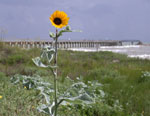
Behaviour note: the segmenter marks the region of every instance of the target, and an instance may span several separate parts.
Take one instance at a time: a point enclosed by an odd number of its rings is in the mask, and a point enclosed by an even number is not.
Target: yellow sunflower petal
[[[62,21],[63,25],[67,25],[68,23],[69,18],[67,18]]]
[[[54,18],[55,16],[56,18],[59,11],[57,9],[53,14]]]

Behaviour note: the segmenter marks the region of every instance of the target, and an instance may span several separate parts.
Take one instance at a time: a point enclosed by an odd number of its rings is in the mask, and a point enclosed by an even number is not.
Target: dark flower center
[[[60,25],[62,22],[60,18],[56,18],[55,17],[54,22],[56,25]]]

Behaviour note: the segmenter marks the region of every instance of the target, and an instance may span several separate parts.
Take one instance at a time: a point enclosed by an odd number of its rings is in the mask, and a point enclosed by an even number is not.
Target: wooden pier
[[[110,41],[59,41],[58,44],[58,48],[66,49],[69,48],[99,48],[101,46],[121,46],[125,43],[127,42],[131,44],[132,45],[137,45],[142,44],[142,42],[138,40],[128,40],[124,41],[126,40],[118,41],[112,41],[108,40]],[[54,43],[51,41],[14,41],[10,42],[4,42],[4,43],[13,47],[15,46],[27,49],[32,48],[43,48],[45,46],[53,46]]]

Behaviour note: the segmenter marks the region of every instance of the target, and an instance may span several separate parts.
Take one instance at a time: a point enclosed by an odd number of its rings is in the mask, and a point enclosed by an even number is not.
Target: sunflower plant
[[[55,43],[54,48],[55,49],[54,52],[54,66],[57,67],[57,45],[58,37],[62,35],[63,32],[72,32],[69,26],[67,26],[68,24],[69,18],[65,12],[61,11],[58,11],[58,10],[54,12],[49,18],[52,24],[56,29],[56,33],[55,34],[51,32],[50,33],[50,37],[53,38]],[[51,70],[54,76],[54,90],[55,106],[55,111],[54,115],[57,116],[57,106],[58,108],[57,104],[58,106],[57,97],[57,68],[53,69],[52,67]],[[64,28],[62,27],[66,27],[65,29],[58,32],[58,28]]]
[[[55,101],[53,105],[53,109],[54,113],[52,113],[52,115],[57,116],[57,111],[58,105],[62,102],[61,99],[58,103],[57,92],[57,66],[58,68],[57,59],[57,46],[58,38],[65,32],[73,32],[68,24],[69,20],[69,18],[65,12],[61,11],[58,11],[58,10],[54,12],[49,18],[52,25],[53,26],[56,28],[56,32],[54,33],[55,32],[50,32],[49,35],[52,39],[53,38],[54,45],[51,47],[45,47],[42,52],[40,57],[35,57],[37,58],[32,59],[35,64],[40,67],[48,68],[52,71],[54,78],[54,96],[55,100],[53,101]],[[47,61],[48,64],[46,64],[42,63],[43,59]],[[54,59],[53,62],[52,64],[52,59]],[[61,29],[60,31],[57,29]],[[60,28],[63,28],[64,26],[64,29],[63,29]]]

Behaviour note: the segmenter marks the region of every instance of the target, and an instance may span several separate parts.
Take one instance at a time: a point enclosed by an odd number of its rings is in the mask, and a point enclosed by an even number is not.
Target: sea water
[[[102,46],[98,48],[71,48],[68,50],[79,51],[89,52],[104,51],[108,51],[118,53],[125,54],[129,56],[130,57],[135,57],[145,59],[150,59],[150,46],[148,45],[128,45],[124,46]]]

